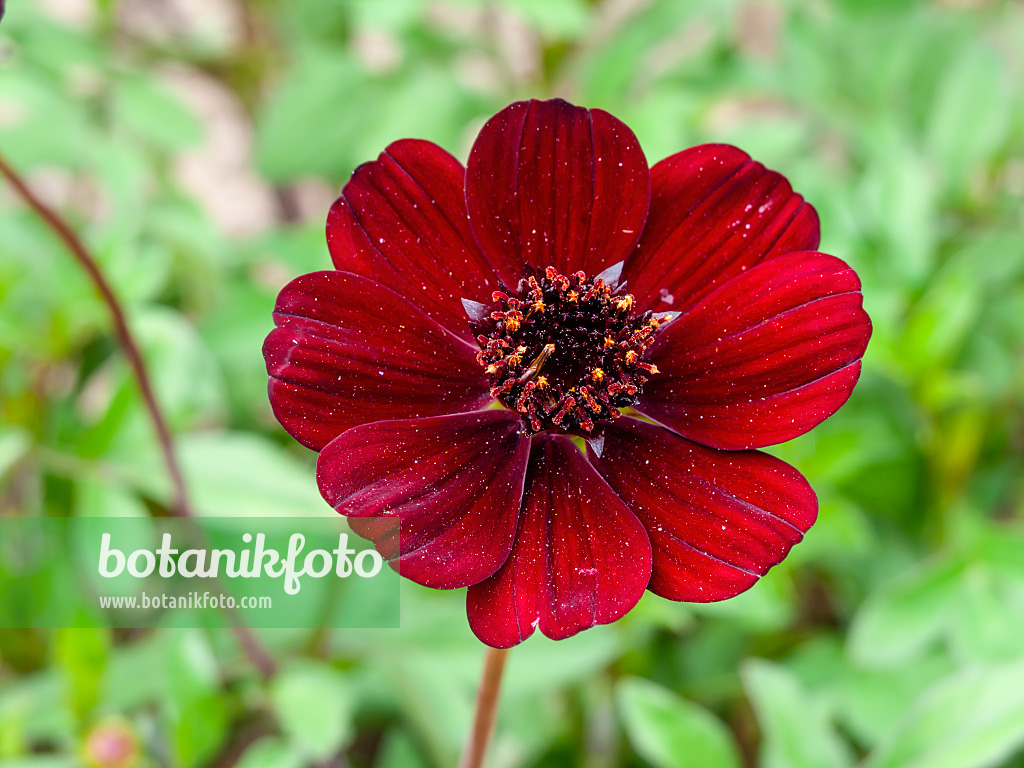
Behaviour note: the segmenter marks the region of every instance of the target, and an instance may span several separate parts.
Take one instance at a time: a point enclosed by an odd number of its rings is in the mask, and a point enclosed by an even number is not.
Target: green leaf
[[[965,48],[948,66],[933,108],[928,129],[928,143],[952,182],[962,184],[964,178],[976,165],[989,159],[997,152],[1009,132],[1012,102],[1010,84],[1007,77],[1007,65],[992,46],[978,45]]]
[[[848,656],[843,653],[843,665],[830,677],[828,685],[837,720],[848,733],[863,746],[874,746],[890,733],[893,725],[906,713],[922,692],[949,674],[956,668],[946,653],[937,651],[894,668],[874,669],[852,664]]]
[[[184,436],[178,440],[179,452],[194,505],[198,514],[215,517],[336,516],[319,495],[315,481],[315,469],[312,462],[303,463],[294,456],[265,438],[250,432],[211,432]],[[118,460],[130,478],[138,478],[143,488],[152,493],[160,494],[168,492],[165,474],[159,455],[152,452],[144,456],[118,455]]]
[[[183,765],[197,768],[207,765],[227,736],[229,721],[226,699],[215,692],[191,702],[188,709],[181,711],[176,720],[174,730],[174,743],[178,758]]]
[[[871,208],[888,247],[896,257],[891,260],[891,267],[898,278],[908,286],[917,286],[931,275],[936,254],[936,221],[939,214],[934,173],[919,153],[909,147],[897,146],[886,150],[877,160],[879,168],[866,178],[867,205]]]
[[[301,754],[285,741],[275,738],[264,738],[252,745],[244,754],[238,764],[238,768],[303,768],[305,763]]]
[[[179,150],[195,144],[202,138],[203,127],[191,110],[182,103],[178,96],[152,78],[133,77],[120,82],[114,93],[113,107],[115,124],[126,127],[162,148],[173,150]]]
[[[950,624],[952,645],[961,656],[969,661],[1007,661],[1024,656],[1024,588],[983,565],[973,565],[965,571],[961,590],[954,607],[956,618]]]
[[[907,661],[924,650],[945,629],[959,584],[961,569],[957,563],[943,559],[920,565],[896,580],[884,586],[869,597],[855,617],[849,634],[848,649],[854,659],[866,665],[891,666]]]
[[[72,712],[79,721],[86,719],[96,706],[99,701],[109,654],[111,641],[109,631],[102,628],[59,629],[56,634],[56,649],[57,663],[64,680],[66,693],[69,698]]]
[[[173,635],[167,657],[167,664],[171,673],[168,678],[170,699],[182,709],[187,709],[193,701],[203,698],[216,691],[219,686],[219,671],[208,640],[201,631],[192,629],[178,631]]]
[[[226,737],[229,723],[226,700],[220,695],[220,677],[215,658],[206,636],[198,630],[185,630],[174,635],[167,659],[170,673],[168,679],[175,751],[179,760],[186,766],[206,765]]]
[[[330,757],[346,744],[353,734],[352,723],[353,706],[348,686],[343,675],[329,665],[301,663],[284,670],[274,683],[270,694],[273,710],[286,737],[309,758],[320,760]]]
[[[919,374],[948,366],[969,342],[985,303],[985,297],[979,284],[976,265],[959,263],[930,276],[928,289],[914,307],[906,323],[899,345],[899,354],[904,365],[910,370]]]
[[[280,84],[275,94],[266,104],[257,118],[256,161],[259,169],[270,181],[285,181],[309,174],[340,177],[357,162],[348,148],[361,135],[359,129],[366,117],[344,107],[348,104],[366,103],[367,99],[360,97],[366,78],[355,62],[348,56],[313,49],[304,51],[301,59]]]
[[[415,745],[399,731],[394,731],[386,736],[377,759],[374,764],[374,768],[423,768],[424,763]]]
[[[135,316],[134,328],[150,368],[159,401],[172,422],[172,426],[217,416],[223,410],[224,386],[218,364],[204,344],[193,326],[179,313],[162,309],[150,309]]]
[[[0,426],[0,481],[2,481],[6,474],[24,455],[30,447],[31,443],[30,436],[28,432],[18,427],[6,426]]]
[[[390,0],[384,3],[377,0],[353,0],[351,7],[353,20],[356,26],[361,27],[394,31],[399,31],[410,26],[416,22],[422,14],[425,0]]]
[[[583,34],[591,20],[584,0],[511,0],[505,5],[520,15],[524,21],[544,36],[558,39],[573,38]]]
[[[853,763],[848,745],[838,737],[830,721],[828,712],[823,703],[806,691],[793,674],[781,666],[760,660],[752,660],[742,666],[741,675],[745,689],[752,702],[762,731],[761,766],[765,768],[845,768]]]
[[[867,768],[983,768],[1000,765],[1024,743],[1024,660],[1013,663],[964,671],[941,682],[922,696],[907,715],[896,727],[892,737],[871,755],[866,764]]]
[[[202,513],[215,516],[278,516],[292,514],[306,516],[334,516],[332,510],[324,503],[317,490],[313,471],[268,441],[253,434],[237,433],[196,435],[182,441],[181,454],[196,497],[196,502]]]
[[[728,730],[722,722],[704,708],[685,700],[668,690],[652,682],[637,678],[622,680],[617,689],[618,706],[626,732],[632,745],[643,758],[657,768],[738,768],[741,764],[740,756]]]

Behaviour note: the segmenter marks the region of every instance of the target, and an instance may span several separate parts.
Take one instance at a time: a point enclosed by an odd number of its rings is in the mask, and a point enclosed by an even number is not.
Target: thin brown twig
[[[470,736],[460,763],[460,768],[482,768],[485,755],[495,720],[503,673],[509,650],[489,648],[485,660],[480,686],[478,691],[474,721]]]
[[[173,507],[176,514],[183,517],[191,517],[192,513],[182,473],[174,448],[173,440],[162,412],[157,403],[152,385],[139,348],[129,327],[121,304],[95,259],[78,236],[64,220],[35,194],[17,172],[0,155],[0,171],[18,194],[59,238],[80,264],[100,294],[112,317],[118,342],[130,365],[156,432],[161,451],[172,483],[174,496]]]
[[[29,187],[22,177],[0,155],[0,171],[21,198],[62,242],[80,265],[96,288],[111,315],[118,343],[127,359],[153,425],[173,489],[172,510],[177,516],[191,518],[193,514],[183,474],[176,453],[173,438],[154,392],[150,377],[137,342],[129,326],[122,306],[96,260],[80,238],[61,216],[40,199]],[[276,663],[248,627],[234,620],[232,628],[246,656],[266,679],[276,675]]]

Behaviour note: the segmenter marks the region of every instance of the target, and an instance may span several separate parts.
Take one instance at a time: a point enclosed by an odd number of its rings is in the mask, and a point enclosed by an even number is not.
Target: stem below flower
[[[476,709],[473,727],[460,763],[460,768],[481,768],[493,728],[504,668],[508,650],[489,648],[486,656],[476,703]]]

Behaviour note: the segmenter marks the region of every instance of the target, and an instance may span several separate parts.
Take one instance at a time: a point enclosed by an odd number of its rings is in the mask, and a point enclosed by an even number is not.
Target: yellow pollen
[[[566,298],[568,302],[572,303],[576,303],[579,299],[579,295],[577,291],[573,290],[568,293]]]
[[[537,388],[541,389],[545,389],[550,385],[546,376],[540,375],[536,380],[536,384]]]
[[[604,348],[610,348],[614,347],[616,343],[615,340],[610,337],[606,336],[604,339]]]
[[[638,359],[637,353],[633,350],[628,350],[625,356],[625,359],[628,364],[634,364]]]
[[[603,380],[605,375],[604,372],[601,368],[596,368],[591,371],[591,376],[595,382],[599,383]]]
[[[518,330],[520,326],[520,323],[515,317],[506,319],[505,324],[505,329],[510,332],[514,332]]]

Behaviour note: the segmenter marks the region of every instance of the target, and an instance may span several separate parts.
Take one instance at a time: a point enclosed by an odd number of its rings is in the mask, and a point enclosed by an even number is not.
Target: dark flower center
[[[491,377],[491,394],[510,409],[519,412],[533,433],[551,429],[589,435],[602,423],[619,417],[622,408],[633,405],[649,377],[659,371],[642,359],[664,317],[655,317],[649,312],[633,316],[634,296],[615,293],[601,277],[588,279],[582,271],[566,277],[549,266],[544,275],[523,277],[515,293],[494,292],[491,312],[476,324],[482,349],[477,358]]]

